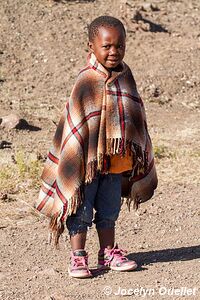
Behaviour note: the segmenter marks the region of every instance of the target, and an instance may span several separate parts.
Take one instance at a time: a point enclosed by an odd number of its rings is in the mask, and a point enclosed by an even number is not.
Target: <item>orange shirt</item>
[[[133,166],[133,153],[131,151],[127,151],[127,153],[124,157],[119,155],[112,155],[110,159],[111,165],[109,171],[109,173],[121,173],[130,170],[132,170]]]

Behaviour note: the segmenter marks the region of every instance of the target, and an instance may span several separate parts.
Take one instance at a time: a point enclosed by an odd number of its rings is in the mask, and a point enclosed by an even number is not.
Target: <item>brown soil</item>
[[[200,253],[199,242],[200,238],[200,213],[199,209],[200,177],[200,79],[199,75],[200,63],[200,0],[163,0],[151,2],[152,6],[138,0],[101,1],[5,0],[1,4],[0,12],[1,28],[0,57],[1,70],[0,77],[0,117],[16,112],[33,126],[27,130],[7,130],[0,127],[0,142],[5,141],[13,144],[1,147],[0,154],[0,190],[0,228],[1,234],[0,299],[4,300],[31,299],[60,300],[71,299],[118,299],[124,295],[136,298],[171,299],[200,299],[200,281],[199,275]],[[32,205],[37,196],[39,188],[39,177],[45,157],[50,145],[60,113],[69,94],[79,69],[84,65],[87,53],[87,25],[92,19],[103,14],[109,14],[121,18],[126,26],[127,32],[127,51],[125,60],[133,70],[140,93],[145,102],[150,132],[155,150],[159,182],[159,186],[153,199],[142,205],[137,212],[133,210],[129,213],[124,205],[117,224],[116,237],[118,244],[129,252],[129,256],[137,261],[139,266],[137,271],[124,273],[108,272],[87,280],[69,279],[67,272],[70,248],[69,239],[62,238],[59,251],[47,243],[47,230],[48,220],[33,210]],[[95,266],[98,248],[96,233],[93,227],[89,232],[87,244],[91,266]],[[113,289],[108,297],[105,289],[106,285]],[[31,164],[26,168],[31,158],[34,163],[34,172]],[[123,289],[120,296],[116,295],[119,287]],[[144,289],[138,296],[135,288]],[[179,291],[183,286],[187,289]],[[38,127],[42,130],[33,130]]]

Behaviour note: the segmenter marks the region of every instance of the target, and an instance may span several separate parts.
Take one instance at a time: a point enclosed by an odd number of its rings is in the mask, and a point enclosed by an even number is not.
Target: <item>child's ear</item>
[[[89,41],[88,44],[89,49],[93,54],[94,50],[93,47],[93,43]]]

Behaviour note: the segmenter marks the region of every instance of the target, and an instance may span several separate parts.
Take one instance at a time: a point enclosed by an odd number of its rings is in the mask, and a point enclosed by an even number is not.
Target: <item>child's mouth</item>
[[[107,61],[112,64],[115,64],[119,62],[119,59],[111,59],[113,60],[109,59]]]

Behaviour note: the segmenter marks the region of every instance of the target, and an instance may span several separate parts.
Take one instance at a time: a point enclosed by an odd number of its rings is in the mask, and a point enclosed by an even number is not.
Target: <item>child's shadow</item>
[[[162,262],[179,261],[184,261],[196,259],[200,258],[200,247],[198,244],[197,246],[185,247],[178,248],[172,249],[164,249],[162,250],[145,252],[131,253],[127,256],[128,258],[136,261],[139,267],[138,271],[139,270],[142,270],[141,266],[144,265],[148,265],[154,263]]]
[[[94,268],[90,268],[90,270],[92,274],[93,277],[97,277],[104,274],[109,272],[109,269],[102,269]]]
[[[154,263],[162,262],[179,261],[183,261],[196,259],[200,258],[200,246],[198,245],[199,246],[184,247],[172,249],[166,249],[162,250],[145,252],[131,253],[126,258],[136,261],[138,265],[137,269],[134,269],[133,272],[148,270],[145,266]],[[104,274],[109,272],[109,270],[107,269],[90,268],[93,277],[97,277]]]

